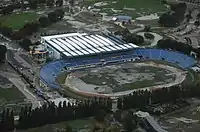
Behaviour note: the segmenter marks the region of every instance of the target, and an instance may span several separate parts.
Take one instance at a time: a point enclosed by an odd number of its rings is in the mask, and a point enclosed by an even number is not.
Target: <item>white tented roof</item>
[[[69,103],[72,104],[72,103],[69,99],[65,98],[56,98],[54,99],[50,99],[49,101],[54,103],[56,107],[57,106],[58,108],[60,101],[63,105],[63,103],[65,100],[67,105]]]
[[[120,39],[112,35],[89,34],[83,33],[69,33],[67,34],[56,35],[50,36],[45,36],[41,38],[47,43],[45,44],[47,44],[54,48],[58,51],[62,53],[64,55],[70,57],[80,56],[94,54],[98,54],[108,52],[119,51],[123,50],[127,50],[132,49],[137,47],[139,47],[131,43],[127,43]]]

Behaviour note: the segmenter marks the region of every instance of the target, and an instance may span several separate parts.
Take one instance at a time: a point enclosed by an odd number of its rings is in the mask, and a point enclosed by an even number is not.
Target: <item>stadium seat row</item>
[[[133,50],[121,53],[115,53],[107,55],[104,55],[92,57],[88,57],[85,59],[82,58],[78,59],[76,58],[72,60],[59,60],[51,62],[43,66],[40,70],[40,78],[48,87],[55,88],[60,88],[59,84],[55,81],[56,77],[62,72],[67,69],[71,69],[79,67],[86,67],[90,65],[95,65],[97,66],[111,63],[124,62],[128,60],[135,60],[136,58],[140,58],[148,60],[163,60],[177,65],[184,69],[186,68],[190,68],[196,64],[196,60],[193,58],[179,52],[169,51],[170,50],[155,49],[147,48],[149,49],[143,48],[138,48]]]

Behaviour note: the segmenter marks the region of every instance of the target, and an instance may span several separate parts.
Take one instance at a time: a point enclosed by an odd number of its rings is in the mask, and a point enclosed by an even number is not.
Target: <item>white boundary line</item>
[[[166,87],[169,87],[180,84],[181,83],[186,79],[187,71],[184,71],[175,67],[167,65],[162,64],[158,64],[154,62],[150,61],[151,62],[141,62],[135,63],[136,65],[145,66],[152,66],[161,68],[166,69],[172,71],[176,75],[176,79],[173,82],[165,84],[153,86],[141,88],[119,92],[108,94],[101,94],[89,92],[79,91],[77,87],[72,86],[67,79],[66,77],[66,83],[68,83],[68,86],[70,90],[78,94],[80,94],[88,96],[93,96],[110,97],[117,97],[127,95],[133,93],[134,91],[143,90],[151,91],[154,90]]]

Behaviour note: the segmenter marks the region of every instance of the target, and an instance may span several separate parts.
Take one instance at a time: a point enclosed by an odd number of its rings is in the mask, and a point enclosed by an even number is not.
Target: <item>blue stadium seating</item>
[[[170,50],[154,49],[150,49],[152,48],[146,49],[141,49],[139,48],[134,50],[138,55],[138,56],[142,56],[143,58],[155,60],[160,60],[164,59],[164,60],[169,62],[172,63],[177,64],[182,68],[188,68],[196,64],[196,60],[195,59],[191,57],[186,55],[179,52],[169,51]]]
[[[120,62],[124,60],[129,60],[138,57],[142,57],[143,59],[150,60],[164,60],[168,62],[173,63],[179,66],[184,69],[186,68],[190,68],[196,64],[196,60],[193,58],[179,52],[177,52],[166,50],[159,49],[145,48],[137,48],[133,50],[125,52],[109,54],[110,55],[103,55],[94,57],[90,57],[84,58],[86,59],[80,58],[81,59],[76,58],[72,60],[59,60],[51,62],[46,65],[43,66],[40,70],[40,79],[48,86],[55,89],[60,88],[59,84],[55,81],[56,77],[64,70],[64,67],[68,67],[68,68],[81,66],[101,63],[107,62],[115,62],[119,61]],[[102,62],[102,58],[104,61]]]

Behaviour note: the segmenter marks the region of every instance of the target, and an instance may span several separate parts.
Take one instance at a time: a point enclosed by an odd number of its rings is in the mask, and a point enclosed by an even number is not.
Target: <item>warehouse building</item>
[[[77,33],[70,33],[68,34],[64,34],[49,36],[45,36],[41,37],[41,42],[44,49],[45,50],[47,50],[50,58],[55,59],[71,58],[83,56],[87,56],[99,54],[109,53],[114,52],[118,52],[130,50],[134,48],[135,48],[139,47],[131,43],[127,43],[111,34],[97,34]]]

